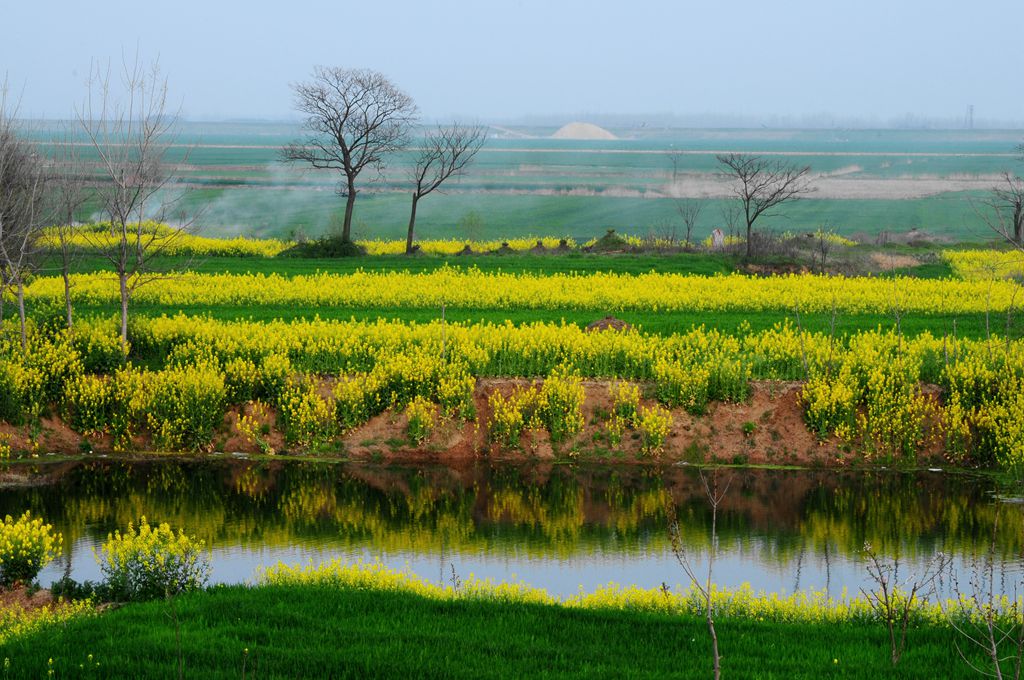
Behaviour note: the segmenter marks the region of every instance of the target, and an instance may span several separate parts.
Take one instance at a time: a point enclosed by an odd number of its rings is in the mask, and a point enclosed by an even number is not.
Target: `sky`
[[[619,114],[721,115],[753,120],[818,116],[883,123],[907,116],[959,120],[973,103],[977,120],[1024,122],[1024,57],[1020,29],[1024,22],[1024,0],[796,0],[788,1],[548,0],[290,1],[177,0],[173,3],[61,0],[0,0],[0,16],[6,25],[19,27],[0,40],[0,81],[4,73],[25,117],[68,118],[83,99],[91,63],[120,65],[123,57],[158,60],[185,119],[294,119],[289,84],[306,78],[315,64],[380,70],[415,98],[426,120],[453,118],[513,122],[539,117],[595,118]]]

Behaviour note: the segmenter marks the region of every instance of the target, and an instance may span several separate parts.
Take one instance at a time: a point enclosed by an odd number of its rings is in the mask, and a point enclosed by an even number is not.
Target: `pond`
[[[4,469],[0,513],[16,515],[29,508],[64,534],[66,557],[46,568],[39,579],[44,587],[67,571],[78,580],[99,578],[93,551],[109,534],[144,515],[152,522],[168,522],[202,538],[212,548],[213,582],[250,581],[259,566],[335,558],[381,562],[435,581],[468,576],[521,581],[563,596],[614,582],[649,588],[686,583],[668,534],[668,516],[677,516],[684,550],[698,568],[705,568],[710,540],[711,509],[698,471],[683,466],[660,470],[632,466],[488,465],[406,467],[341,463],[252,460],[224,457],[200,459],[97,460],[11,465]],[[1020,504],[1003,502],[991,478],[942,472],[729,469],[716,472],[719,489],[728,487],[718,513],[718,556],[713,580],[724,586],[750,585],[771,591],[826,590],[835,595],[867,585],[863,548],[867,542],[882,556],[900,556],[903,574],[922,569],[940,550],[954,557],[954,568],[963,573],[994,545],[1002,571],[1019,581],[1020,554],[1024,548],[1024,511]]]

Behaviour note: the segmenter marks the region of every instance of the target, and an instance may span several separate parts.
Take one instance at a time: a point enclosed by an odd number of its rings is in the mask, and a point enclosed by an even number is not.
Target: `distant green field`
[[[421,237],[486,239],[527,235],[569,236],[585,240],[610,228],[640,234],[669,232],[673,222],[680,229],[673,197],[679,192],[702,197],[719,170],[715,152],[739,151],[776,154],[780,160],[810,165],[814,174],[831,175],[821,193],[790,207],[761,226],[777,230],[808,231],[826,224],[844,234],[920,229],[957,240],[974,240],[985,230],[970,201],[982,195],[997,173],[1013,167],[1024,173],[1024,162],[1014,157],[1014,149],[1024,138],[1022,130],[758,130],[612,129],[621,138],[610,142],[550,139],[553,128],[528,128],[495,128],[466,175],[420,204],[418,226]],[[281,164],[278,149],[299,135],[296,126],[283,123],[184,123],[167,159],[178,164],[177,176],[194,190],[183,204],[211,236],[244,234],[283,237],[299,232],[310,235],[322,234],[341,213],[344,201],[335,194],[337,175]],[[408,218],[407,172],[412,152],[396,155],[380,177],[365,176],[355,214],[356,234],[366,238],[400,238]],[[703,239],[714,227],[726,228],[726,199],[702,199],[705,205],[695,236]],[[466,234],[458,222],[473,212],[480,218],[474,233]],[[82,139],[82,156],[88,160],[92,152]],[[36,133],[46,141],[48,127],[41,125]],[[93,216],[95,205],[84,210],[83,219]]]

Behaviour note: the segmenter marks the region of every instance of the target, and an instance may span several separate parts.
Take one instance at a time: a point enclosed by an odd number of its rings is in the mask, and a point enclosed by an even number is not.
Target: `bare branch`
[[[316,66],[310,81],[292,84],[296,109],[305,116],[306,137],[284,147],[280,154],[285,161],[310,164],[314,169],[339,170],[344,179],[338,192],[347,198],[342,240],[350,242],[357,177],[368,167],[381,171],[386,156],[405,147],[407,143],[408,132],[416,114],[416,107],[411,97],[399,89],[382,74],[375,71]]]
[[[716,159],[724,168],[724,175],[733,182],[733,191],[740,203],[746,230],[746,256],[751,258],[753,226],[758,218],[772,216],[775,209],[784,204],[798,200],[812,191],[809,178],[810,166],[800,166],[777,160],[771,160],[755,155],[741,153],[717,154]]]
[[[486,129],[478,125],[468,126],[454,123],[445,127],[439,127],[425,137],[410,174],[410,178],[413,184],[412,204],[407,233],[406,253],[412,253],[417,204],[422,198],[439,189],[444,182],[453,177],[459,177],[481,148],[485,140]]]

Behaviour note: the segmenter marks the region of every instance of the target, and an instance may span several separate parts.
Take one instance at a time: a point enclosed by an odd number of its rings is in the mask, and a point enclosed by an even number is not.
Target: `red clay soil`
[[[474,393],[477,420],[469,422],[435,417],[436,426],[427,440],[417,447],[408,440],[406,414],[388,411],[345,434],[331,450],[348,459],[415,463],[471,461],[478,458],[506,461],[552,462],[571,459],[624,463],[707,462],[817,466],[842,466],[862,460],[857,446],[849,446],[834,438],[822,441],[806,427],[799,398],[800,382],[753,381],[750,398],[745,403],[712,403],[704,416],[693,416],[680,409],[672,409],[673,425],[661,455],[656,460],[641,453],[640,434],[627,430],[619,446],[611,447],[605,426],[611,407],[607,381],[585,381],[584,430],[554,447],[546,431],[524,432],[519,449],[509,451],[489,442],[486,425],[491,417],[488,398],[495,390],[507,394],[517,387],[535,384],[527,379],[479,379]],[[14,451],[70,455],[112,452],[110,437],[82,438],[57,417],[43,419],[37,446],[33,448],[27,428],[0,423],[0,435]],[[230,409],[210,450],[232,453],[261,454],[260,445],[238,430],[240,412],[252,416],[251,406]],[[304,453],[288,448],[280,431],[273,427],[261,438],[276,452],[290,455]],[[942,446],[936,441],[920,457],[922,462],[941,459]],[[136,451],[153,450],[147,435],[135,439]],[[272,408],[256,420],[272,425],[277,418]],[[937,400],[937,388],[925,385],[925,393]],[[642,403],[650,405],[655,401],[645,398]]]
[[[30,595],[26,586],[18,586],[13,588],[0,590],[0,611],[5,611],[13,609],[19,609],[26,612],[30,612],[51,605],[54,601],[49,590],[40,588]]]

